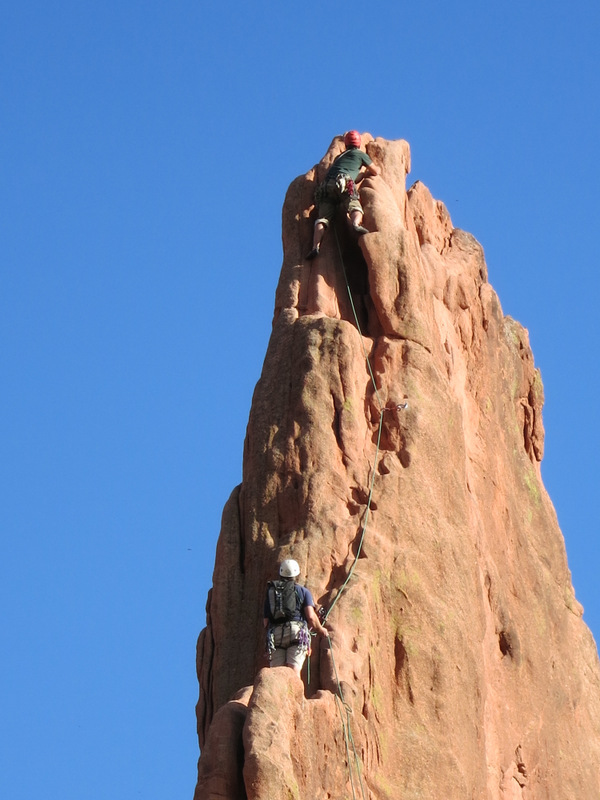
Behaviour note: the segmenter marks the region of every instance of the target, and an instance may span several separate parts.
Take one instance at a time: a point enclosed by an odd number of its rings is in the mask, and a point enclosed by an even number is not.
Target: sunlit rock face
[[[420,182],[405,190],[411,155],[407,142],[376,139],[365,133],[362,143],[381,172],[360,187],[368,234],[358,239],[341,217],[327,233],[318,259],[305,261],[312,237],[314,189],[344,144],[336,138],[320,163],[290,185],[283,209],[283,264],[276,295],[272,336],[252,404],[244,449],[244,478],[225,506],[204,630],[198,646],[200,763],[196,799],[253,800],[364,797],[380,800],[594,800],[600,799],[600,671],[596,648],[573,591],[562,534],[540,474],[544,437],[542,421],[543,389],[524,328],[505,315],[489,282],[482,247],[470,234],[454,228],[446,208]],[[288,669],[265,669],[262,605],[267,580],[275,576],[280,559],[294,557],[319,604],[330,609],[360,550],[353,574],[327,619],[332,646],[317,639],[302,683]]]

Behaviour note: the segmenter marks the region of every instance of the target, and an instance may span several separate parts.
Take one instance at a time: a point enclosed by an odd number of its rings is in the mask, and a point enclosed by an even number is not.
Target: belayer
[[[298,563],[292,559],[285,559],[280,566],[279,573],[281,580],[269,581],[264,606],[264,625],[267,630],[267,646],[270,667],[287,666],[295,670],[299,677],[306,656],[310,651],[310,640],[309,625],[323,636],[327,636],[327,629],[321,624],[316,612],[313,598],[309,589],[296,583],[295,578],[301,573]]]
[[[306,258],[310,260],[318,256],[324,235],[339,206],[343,208],[350,219],[353,229],[360,235],[368,233],[367,229],[362,226],[363,212],[358,193],[357,186],[367,175],[379,175],[379,170],[372,162],[371,158],[361,149],[361,135],[355,130],[345,133],[344,140],[346,150],[337,157],[328,171],[323,182],[316,188],[315,199],[319,216],[314,225],[313,240],[313,247]]]

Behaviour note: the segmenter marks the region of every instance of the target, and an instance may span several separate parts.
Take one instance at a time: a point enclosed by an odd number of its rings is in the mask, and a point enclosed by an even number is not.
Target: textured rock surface
[[[365,138],[366,148],[382,172],[362,185],[366,225],[372,232],[357,241],[340,221],[339,244],[330,230],[317,261],[303,261],[311,242],[313,190],[342,145],[336,138],[321,163],[290,185],[283,211],[284,260],[277,290],[273,333],[252,404],[245,445],[243,481],[225,507],[206,619],[198,645],[200,763],[196,798],[265,800],[361,797],[361,789],[351,785],[342,726],[345,711],[335,696],[337,667],[362,768],[365,797],[395,800],[597,800],[600,796],[600,671],[596,648],[573,591],[562,535],[541,478],[543,389],[524,328],[504,314],[489,282],[482,248],[472,236],[453,227],[446,208],[419,182],[405,192],[410,156],[407,142]],[[373,501],[357,568],[329,618],[333,650],[325,643],[315,650],[303,686],[287,669],[265,670],[261,604],[265,586],[281,558],[294,557],[319,604],[329,607],[352,566],[362,531],[373,470]],[[363,337],[359,333],[348,298],[339,254],[343,257]],[[370,356],[377,392],[367,369],[365,353]],[[382,413],[381,449],[375,446]]]

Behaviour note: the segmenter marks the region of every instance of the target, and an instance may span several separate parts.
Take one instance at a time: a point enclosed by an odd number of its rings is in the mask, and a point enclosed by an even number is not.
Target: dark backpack
[[[276,580],[274,581],[269,581],[267,593],[270,618],[272,622],[279,623],[292,620],[296,614],[298,609],[298,596],[296,590],[296,586],[293,580]]]

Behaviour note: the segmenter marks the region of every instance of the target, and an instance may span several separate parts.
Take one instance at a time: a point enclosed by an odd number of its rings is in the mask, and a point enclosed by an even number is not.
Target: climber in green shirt
[[[353,130],[345,134],[344,139],[346,150],[336,158],[326,175],[324,180],[316,190],[315,197],[319,218],[315,221],[313,237],[313,248],[307,256],[309,260],[316,258],[319,254],[322,239],[339,206],[343,207],[351,222],[356,233],[362,235],[369,232],[362,226],[363,210],[358,196],[357,185],[368,175],[376,175],[380,172],[367,154],[360,149],[361,137],[357,131]]]

